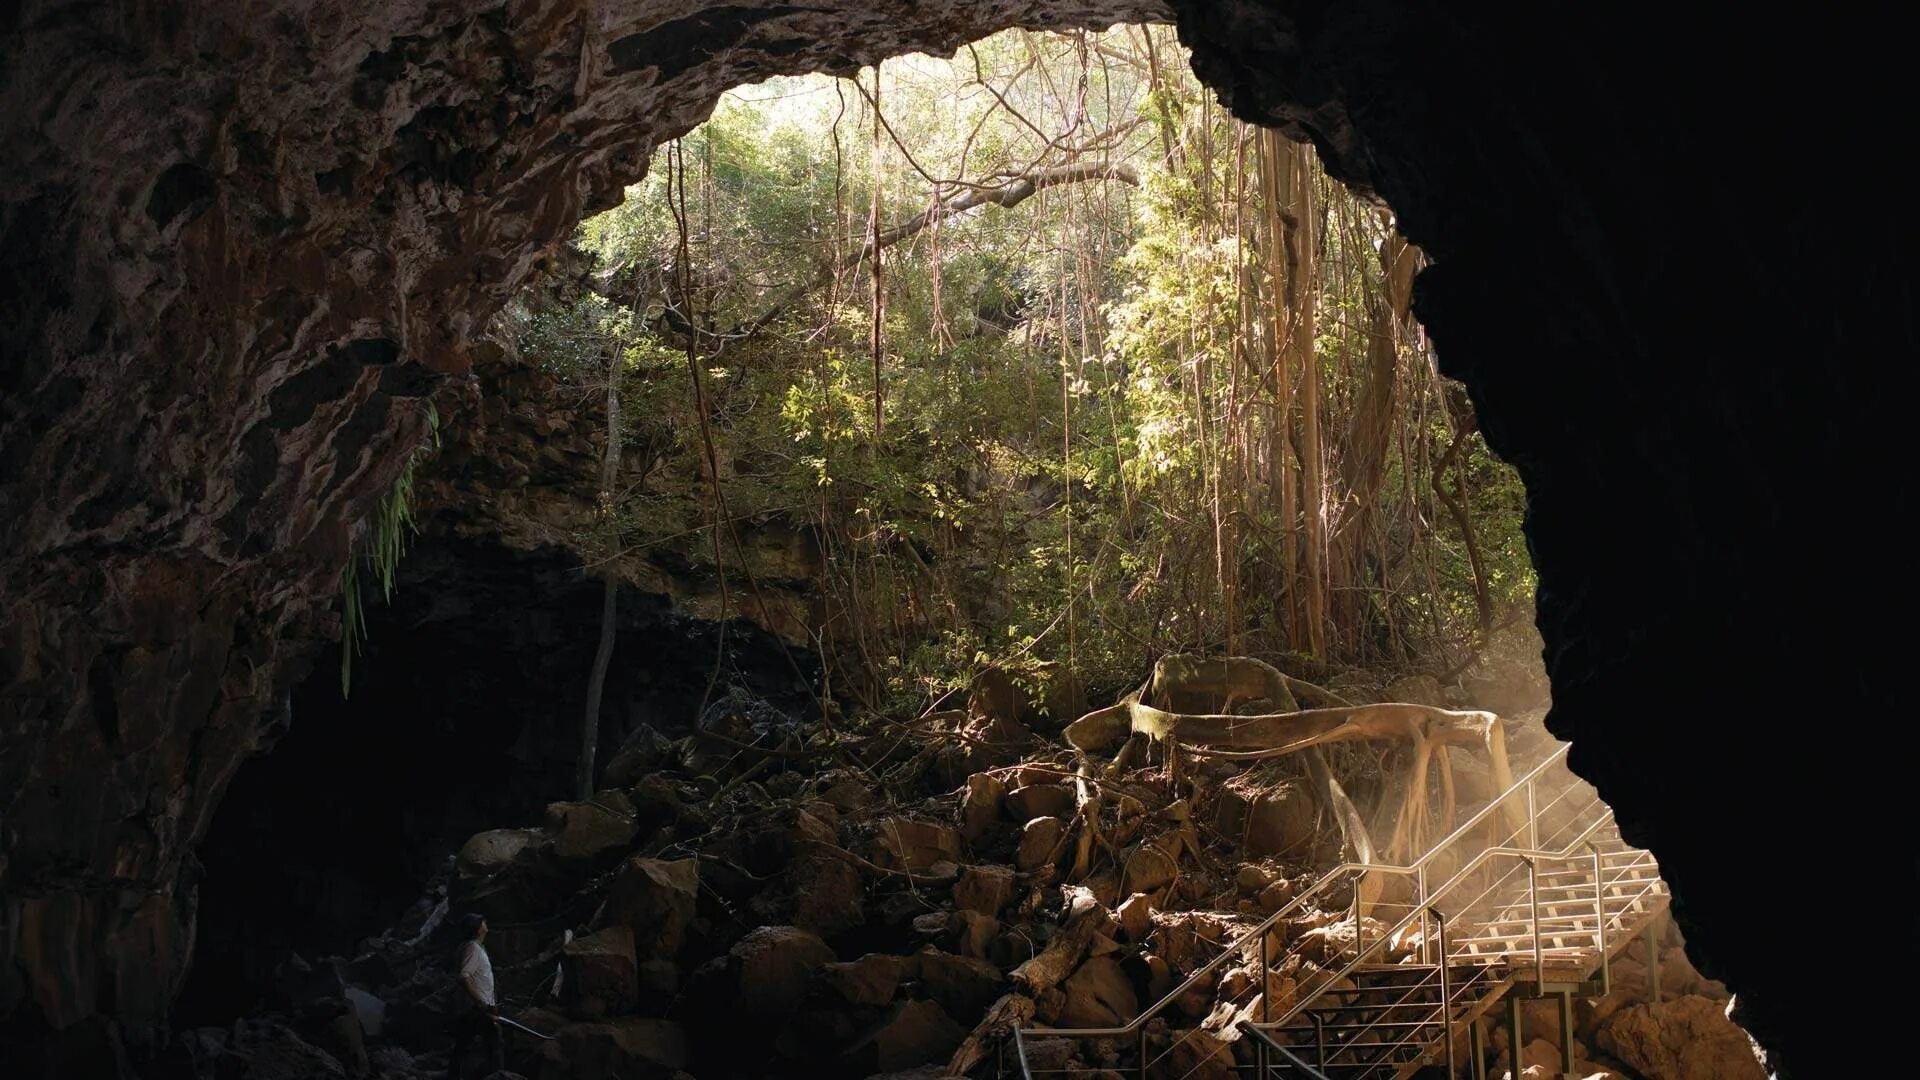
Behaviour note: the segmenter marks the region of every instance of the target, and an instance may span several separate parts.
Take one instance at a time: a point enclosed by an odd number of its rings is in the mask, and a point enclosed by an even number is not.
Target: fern
[[[342,623],[341,688],[343,700],[350,695],[352,661],[366,639],[365,602],[360,593],[360,563],[365,560],[379,584],[382,600],[390,602],[399,563],[418,527],[412,512],[413,487],[417,468],[439,444],[437,411],[429,401],[427,408],[427,436],[410,452],[406,464],[390,490],[376,503],[367,531],[355,543],[342,579]]]

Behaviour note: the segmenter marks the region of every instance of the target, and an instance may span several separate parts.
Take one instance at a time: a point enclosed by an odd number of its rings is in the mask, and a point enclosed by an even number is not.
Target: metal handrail
[[[1542,774],[1565,757],[1571,746],[1564,743],[1446,836],[1410,864],[1343,863],[1325,872],[1314,884],[1230,944],[1171,991],[1125,1026],[1090,1028],[1015,1028],[1028,1034],[1076,1038],[1111,1038],[1132,1036],[1251,941],[1261,939],[1278,921],[1294,913],[1340,878],[1355,872],[1416,876],[1447,847],[1503,809],[1509,797],[1534,783]],[[1356,946],[1359,939],[1359,927],[1356,923]]]
[[[1307,1063],[1294,1053],[1292,1048],[1275,1040],[1268,1032],[1253,1026],[1249,1022],[1240,1025],[1242,1030],[1260,1042],[1268,1053],[1276,1053],[1287,1060],[1289,1067],[1298,1070],[1311,1080],[1330,1080],[1326,1073]]]
[[[1484,849],[1432,893],[1437,898],[1464,880],[1485,862],[1494,858],[1505,857],[1535,860],[1564,860],[1577,857],[1574,852],[1585,844],[1603,827],[1614,820],[1610,810],[1586,828],[1568,846],[1556,851],[1549,851],[1501,846]],[[1359,967],[1366,957],[1392,939],[1394,935],[1411,927],[1425,914],[1424,909],[1404,918],[1390,930],[1382,934],[1378,942],[1370,949],[1357,950],[1353,960],[1333,973],[1327,985],[1349,976]],[[1268,1029],[1284,1026],[1319,998],[1315,996],[1299,1000],[1276,1021],[1248,1021],[1249,1024]],[[1543,967],[1536,917],[1534,925],[1536,963]],[[1445,966],[1449,958],[1443,954],[1440,958],[1441,966]]]

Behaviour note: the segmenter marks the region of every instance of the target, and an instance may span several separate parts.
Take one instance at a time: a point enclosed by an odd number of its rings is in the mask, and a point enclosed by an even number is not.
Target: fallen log
[[[1039,953],[1013,970],[1010,977],[1014,984],[1033,998],[1065,980],[1078,966],[1094,937],[1111,922],[1109,914],[1087,888],[1069,885],[1064,887],[1070,897],[1068,914],[1062,927]]]

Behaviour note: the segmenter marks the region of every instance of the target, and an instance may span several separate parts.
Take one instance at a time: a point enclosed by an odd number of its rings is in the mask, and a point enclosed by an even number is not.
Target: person
[[[503,1043],[498,1021],[498,1009],[491,961],[483,945],[487,932],[486,919],[478,914],[469,914],[462,923],[467,934],[457,955],[456,976],[460,991],[453,1017],[453,1046],[449,1059],[448,1080],[458,1080],[466,1050],[476,1038],[481,1039],[490,1064],[489,1073],[504,1071]]]

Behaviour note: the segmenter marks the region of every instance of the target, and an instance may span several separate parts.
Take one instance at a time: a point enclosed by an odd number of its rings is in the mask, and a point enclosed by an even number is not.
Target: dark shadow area
[[[599,631],[601,584],[582,577],[576,560],[560,555],[527,555],[479,541],[423,539],[404,560],[391,604],[368,598],[368,641],[354,665],[351,697],[341,696],[338,646],[329,648],[291,697],[291,726],[272,749],[238,774],[199,854],[204,870],[196,963],[174,1014],[181,1024],[222,1023],[272,997],[278,968],[294,953],[307,957],[350,951],[358,940],[396,921],[467,835],[511,823],[537,823],[545,803],[571,797],[585,687]],[[618,634],[602,710],[600,766],[636,725],[683,731],[698,708],[717,659],[719,625],[674,614],[666,597],[630,589],[620,593]],[[748,623],[727,627],[725,666],[716,694],[735,684],[796,715],[812,706],[794,664],[813,678],[811,657],[782,658],[780,642]]]

